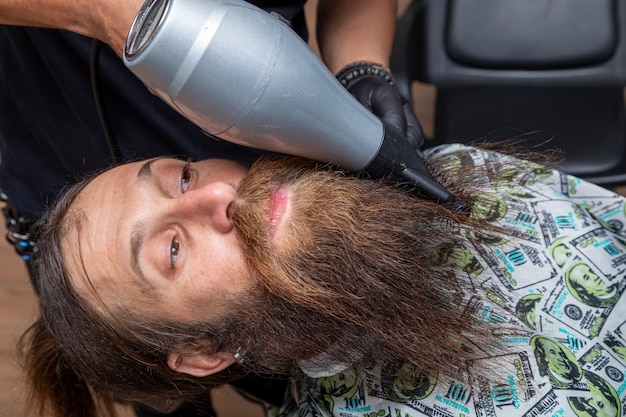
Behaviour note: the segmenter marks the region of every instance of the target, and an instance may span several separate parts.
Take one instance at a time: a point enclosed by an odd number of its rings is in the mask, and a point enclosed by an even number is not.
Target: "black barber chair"
[[[415,80],[434,85],[437,91],[433,143],[467,143],[478,140],[496,141],[525,137],[524,144],[538,150],[549,148],[562,149],[564,158],[561,168],[573,174],[606,186],[626,183],[626,141],[623,88],[626,83],[626,0],[414,0],[399,19],[391,66],[401,92],[411,100],[411,82]]]

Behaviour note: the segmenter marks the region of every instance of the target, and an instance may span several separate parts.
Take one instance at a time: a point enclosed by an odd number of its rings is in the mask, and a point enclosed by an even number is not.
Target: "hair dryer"
[[[375,177],[390,177],[413,183],[421,193],[440,202],[453,202],[455,197],[434,180],[416,150],[410,147],[403,134],[390,128],[360,103],[341,85],[304,41],[280,18],[242,0],[147,0],[135,19],[126,42],[124,63],[153,92],[184,116],[212,136],[249,147],[304,157],[334,164],[351,171],[364,171]]]

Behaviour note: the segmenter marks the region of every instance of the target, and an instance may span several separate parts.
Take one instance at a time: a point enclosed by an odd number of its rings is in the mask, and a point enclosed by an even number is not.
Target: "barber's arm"
[[[389,64],[395,31],[397,12],[397,0],[319,0],[318,6],[317,36],[322,58],[327,66],[359,101],[388,123],[404,133],[412,146],[419,148],[423,143],[423,130],[409,102],[401,96],[393,84],[393,78],[389,71]]]
[[[0,0],[0,24],[42,27],[68,30],[86,36],[100,40],[110,45],[118,55],[122,56],[126,36],[135,16],[144,0]]]
[[[368,61],[375,62],[388,67],[393,41],[397,11],[397,0],[318,0],[317,36],[323,60],[332,72],[336,73],[342,68],[349,64],[359,61]]]

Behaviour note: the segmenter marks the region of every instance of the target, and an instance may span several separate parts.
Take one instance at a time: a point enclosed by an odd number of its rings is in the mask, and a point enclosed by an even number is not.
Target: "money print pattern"
[[[622,297],[626,283],[626,199],[610,191],[555,170],[551,170],[507,156],[460,145],[431,148],[424,158],[443,158],[447,168],[490,166],[495,160],[502,166],[525,166],[524,178],[520,180],[518,167],[493,173],[491,182],[471,215],[502,226],[505,236],[495,236],[479,231],[468,232],[472,245],[466,248],[451,248],[467,260],[461,271],[489,300],[478,309],[479,319],[524,330],[529,336],[502,337],[500,353],[473,363],[475,367],[493,367],[496,377],[489,381],[467,375],[425,375],[409,364],[384,362],[372,364],[359,372],[352,366],[330,376],[312,378],[303,373],[294,390],[294,401],[282,410],[280,416],[399,417],[567,417],[626,416],[626,302]]]

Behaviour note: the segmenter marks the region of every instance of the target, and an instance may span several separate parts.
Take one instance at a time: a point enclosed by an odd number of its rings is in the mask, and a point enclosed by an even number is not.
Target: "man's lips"
[[[287,188],[281,186],[275,191],[270,200],[269,207],[269,235],[272,240],[278,231],[280,226],[289,216],[291,208],[291,194]]]

